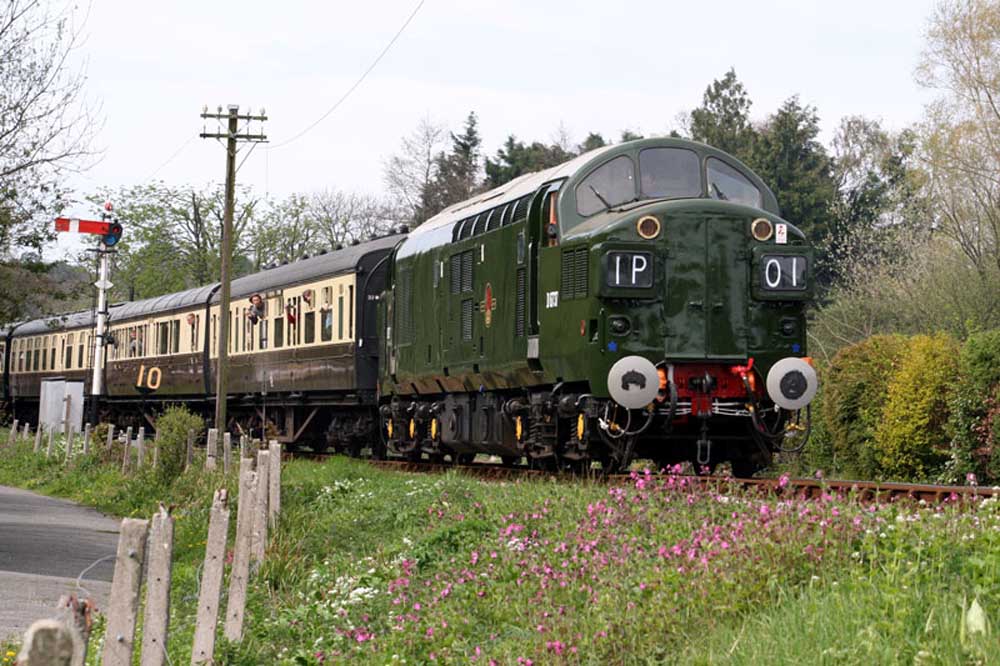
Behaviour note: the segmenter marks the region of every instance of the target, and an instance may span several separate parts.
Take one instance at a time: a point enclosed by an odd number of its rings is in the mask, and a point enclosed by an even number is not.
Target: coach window
[[[307,311],[304,315],[304,344],[310,344],[315,342],[316,321],[315,312],[313,311]]]
[[[171,321],[171,353],[175,354],[179,352],[180,328],[180,319],[175,319]]]
[[[487,221],[490,213],[486,212],[477,216],[473,228],[472,235],[477,236],[483,233],[485,229]]]
[[[273,334],[274,348],[278,349],[283,346],[284,338],[284,317],[275,317],[273,320]]]
[[[84,368],[85,366],[84,352],[85,348],[85,336],[82,332],[79,337],[78,352],[78,362],[77,364],[79,368]]]
[[[354,338],[354,285],[349,285],[348,290],[349,294],[348,299],[348,336],[352,341]]]
[[[42,350],[41,348],[42,338],[35,338],[33,341],[33,371],[39,371],[40,367]]]
[[[74,350],[73,348],[75,336],[72,332],[66,335],[64,343],[63,362],[65,369],[72,369],[73,365],[73,354]],[[82,339],[82,332],[81,337]]]
[[[760,190],[750,182],[748,178],[728,164],[718,159],[709,157],[706,161],[709,195],[713,198],[760,208],[762,204],[762,196]]]
[[[157,325],[158,355],[162,356],[169,353],[169,322],[159,322]]]
[[[577,212],[582,216],[587,217],[621,204],[634,200],[636,196],[635,169],[630,157],[622,155],[603,164],[590,173],[576,188]]]
[[[333,324],[333,314],[332,307],[328,304],[324,304],[321,309],[320,315],[321,335],[321,342],[329,342],[332,340]]]
[[[640,192],[641,198],[699,197],[702,192],[700,163],[697,154],[691,150],[680,148],[652,148],[643,150],[639,154]]]
[[[57,351],[56,346],[56,340],[57,336],[53,335],[50,342],[51,343],[50,352],[50,370],[56,370]]]
[[[43,371],[47,370],[48,366],[47,364],[48,358],[48,347],[49,341],[48,336],[45,336],[42,341],[41,362],[41,370]]]
[[[338,296],[338,312],[337,316],[338,324],[338,335],[337,333],[338,340],[343,340],[344,336],[344,320],[343,316],[344,312],[344,298],[342,292],[343,288],[342,284],[340,288],[341,292]]]
[[[215,355],[217,353],[218,325],[217,315],[213,314],[211,318],[211,327],[210,325],[211,334],[210,339],[211,337],[211,355]]]

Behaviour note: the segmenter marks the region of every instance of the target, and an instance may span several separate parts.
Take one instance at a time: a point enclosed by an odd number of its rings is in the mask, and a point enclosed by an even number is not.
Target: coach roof
[[[308,282],[327,276],[355,271],[360,260],[369,253],[390,249],[404,237],[395,235],[373,240],[279,266],[233,280],[231,284],[231,297],[239,298],[280,288]],[[219,282],[208,285],[144,300],[127,303],[112,311],[110,320],[118,322],[158,314],[204,306],[211,297],[213,305],[219,302]]]

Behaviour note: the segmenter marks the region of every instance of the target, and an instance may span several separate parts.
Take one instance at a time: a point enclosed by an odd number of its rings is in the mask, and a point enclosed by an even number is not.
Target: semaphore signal
[[[98,302],[91,387],[92,422],[96,422],[98,400],[103,390],[102,382],[103,376],[98,369],[103,366],[102,359],[105,343],[108,314],[107,297],[107,290],[113,286],[109,279],[110,268],[109,263],[109,255],[115,252],[111,248],[119,242],[124,230],[120,222],[112,217],[112,202],[105,202],[102,220],[82,220],[78,218],[59,217],[55,219],[55,231],[60,232],[81,233],[101,236],[100,242],[96,250],[100,258],[99,280],[94,284],[98,289]]]

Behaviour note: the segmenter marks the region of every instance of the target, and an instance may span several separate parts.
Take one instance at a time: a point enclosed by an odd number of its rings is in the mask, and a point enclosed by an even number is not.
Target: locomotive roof
[[[731,163],[752,180],[762,193],[764,210],[780,215],[776,199],[768,186],[746,165],[732,155],[703,143],[672,137],[655,137],[605,146],[589,151],[557,166],[520,176],[503,185],[448,207],[429,219],[414,230],[397,252],[397,258],[404,258],[452,242],[454,228],[460,221],[488,210],[500,204],[510,202],[534,192],[546,183],[564,178],[571,178],[579,174],[583,177],[605,160],[608,154],[627,154],[635,150],[653,147],[679,147],[693,150],[705,156],[717,157]]]
[[[439,245],[450,243],[452,239],[452,229],[457,222],[471,216],[489,209],[501,203],[512,201],[535,191],[545,183],[573,175],[592,160],[609,151],[618,148],[620,144],[606,146],[589,151],[561,164],[541,171],[524,174],[498,187],[448,207],[423,223],[412,232],[397,253],[397,257],[405,257]]]

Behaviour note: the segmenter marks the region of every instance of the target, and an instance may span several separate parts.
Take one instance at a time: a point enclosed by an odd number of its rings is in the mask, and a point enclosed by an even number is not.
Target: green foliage
[[[470,112],[466,120],[463,132],[458,135],[451,133],[452,146],[449,152],[442,152],[435,158],[436,174],[434,181],[428,185],[429,190],[425,193],[423,207],[427,210],[437,212],[455,203],[465,200],[475,193],[480,184],[481,138],[478,127],[478,120],[474,112]]]
[[[563,163],[573,156],[557,144],[547,145],[537,141],[527,145],[510,135],[503,146],[497,152],[495,160],[487,158],[485,162],[485,169],[487,176],[487,186],[491,188],[499,186],[521,175],[545,169]],[[602,142],[596,146],[603,145],[603,140],[597,135],[591,134],[587,140],[597,143],[598,138]]]
[[[743,85],[736,77],[735,70],[731,68],[720,80],[716,80],[705,89],[701,106],[690,113],[690,129],[692,138],[727,152],[743,160],[748,160],[757,134],[751,125],[749,114],[752,103]]]
[[[900,336],[874,336],[858,344],[841,349],[833,359],[822,378],[822,401],[814,411],[829,434],[833,469],[863,478],[878,478],[884,471],[873,448],[876,430],[883,416],[883,410],[887,400],[889,383],[907,346],[907,340]]]
[[[959,357],[959,378],[949,404],[951,414],[947,426],[951,444],[950,457],[942,478],[951,482],[961,482],[973,473],[980,483],[996,484],[1000,479],[1000,380],[1000,328],[971,335],[962,347]]]
[[[820,131],[818,112],[814,107],[802,105],[796,96],[784,102],[774,114],[770,116],[760,130],[754,143],[749,164],[755,171],[775,192],[784,218],[803,230],[809,239],[817,243],[826,237],[829,230],[830,210],[837,195],[836,183],[833,178],[833,162],[818,139]]]
[[[156,427],[160,449],[158,466],[155,471],[159,475],[160,479],[165,481],[173,478],[183,472],[186,460],[187,441],[189,433],[193,433],[196,441],[201,434],[205,427],[204,420],[199,416],[191,413],[186,407],[174,405],[167,408],[156,420]]]
[[[947,453],[945,425],[948,420],[948,402],[957,376],[959,346],[953,339],[943,334],[933,336],[919,335],[909,339],[898,366],[889,381],[887,398],[881,422],[877,425],[875,436],[877,461],[885,474],[897,479],[925,479],[937,472]]]

